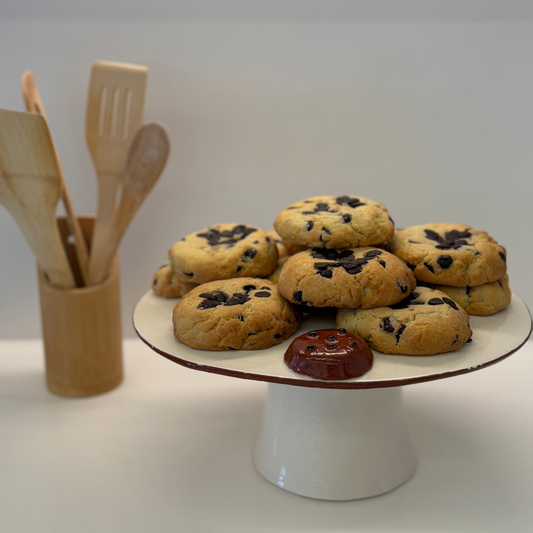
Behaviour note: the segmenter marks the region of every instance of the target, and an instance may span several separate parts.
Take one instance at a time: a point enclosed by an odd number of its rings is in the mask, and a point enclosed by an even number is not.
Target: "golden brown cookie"
[[[394,231],[394,225],[386,209],[382,204],[360,197],[338,196],[325,196],[312,198],[298,202],[284,209],[278,216],[274,224],[276,230],[283,239],[305,246],[333,249],[348,248],[363,246],[379,246],[384,244],[392,238]]]
[[[485,232],[472,229],[468,226],[442,223],[415,226],[396,232],[390,245],[392,252],[409,265],[417,279],[429,283],[459,287],[475,286],[493,282],[501,278],[506,272],[506,250]]]
[[[280,274],[282,269],[282,268],[289,258],[289,256],[286,256],[279,259],[275,270],[269,275],[267,279],[276,284],[278,283]]]
[[[271,274],[277,265],[278,254],[276,245],[271,238],[261,229],[249,226],[230,224],[219,224],[196,233],[191,234],[175,244],[169,251],[169,260],[178,280],[200,284],[215,280],[239,277],[265,277]]]
[[[171,265],[165,265],[156,271],[153,277],[152,284],[152,290],[157,294],[167,298],[177,298],[183,296],[198,286],[197,284],[184,282],[177,280],[170,266]]]
[[[359,335],[368,342],[370,347],[386,354],[427,355],[457,351],[470,339],[472,332],[469,326],[469,318],[465,311],[443,292],[423,287],[418,287],[406,299],[396,305],[371,309],[340,309],[337,314],[336,328],[343,328],[352,333]]]
[[[199,349],[219,351],[232,349],[255,350],[264,349],[282,342],[297,330],[301,321],[301,314],[293,305],[280,296],[276,285],[265,279],[247,278],[213,281],[196,288],[185,296],[175,307],[173,313],[174,336],[186,345]]]
[[[291,302],[312,307],[369,308],[393,304],[400,301],[414,290],[416,283],[413,273],[401,260],[386,251],[369,247],[335,250],[316,248],[302,252],[290,257],[282,269],[278,284],[280,293]]]
[[[445,292],[448,296],[462,307],[469,315],[486,316],[494,314],[506,308],[510,304],[512,295],[509,286],[509,279],[507,273],[495,282],[485,284],[472,287],[455,287],[439,285],[432,285],[432,288]]]

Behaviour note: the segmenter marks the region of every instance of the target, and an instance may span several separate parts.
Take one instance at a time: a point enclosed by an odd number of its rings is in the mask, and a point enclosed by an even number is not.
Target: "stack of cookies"
[[[460,348],[471,336],[468,315],[451,299],[445,294],[429,288],[417,289],[415,275],[404,261],[383,249],[395,236],[393,222],[384,206],[364,198],[343,196],[312,198],[289,206],[277,216],[274,226],[283,239],[302,245],[307,245],[309,249],[290,257],[282,269],[279,280],[279,292],[289,301],[309,308],[326,307],[338,308],[337,327],[359,335],[373,348],[386,353],[425,355],[454,351]]]
[[[408,228],[402,231],[397,231],[390,245],[390,251],[404,261],[413,271],[419,283],[439,290],[445,293],[456,302],[470,315],[486,316],[494,314],[504,309],[510,304],[511,296],[506,268],[506,250],[485,232],[476,230],[464,225],[440,224],[428,224]]]
[[[468,227],[448,224],[432,224],[395,231],[394,223],[383,205],[361,197],[329,196],[306,199],[289,206],[276,217],[274,232],[244,225],[220,224],[187,236],[169,250],[169,263],[155,273],[152,284],[153,291],[165,297],[183,297],[173,310],[174,334],[178,340],[192,347],[206,350],[263,349],[282,342],[298,329],[304,313],[319,308],[337,308],[337,328],[359,335],[374,349],[390,354],[427,355],[456,351],[472,338],[468,314],[490,315],[506,307],[510,301],[504,249],[485,233]]]

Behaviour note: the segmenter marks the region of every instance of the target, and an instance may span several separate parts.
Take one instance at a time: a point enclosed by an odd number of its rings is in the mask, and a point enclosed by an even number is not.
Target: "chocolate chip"
[[[347,333],[346,329],[342,328],[341,328],[338,330],[339,334],[343,335]]]
[[[309,338],[310,337],[317,337],[318,335],[319,334],[315,331],[312,331],[307,334]]]
[[[386,268],[386,262],[381,260],[378,260],[378,263],[384,268]]]
[[[307,348],[307,350],[312,351],[316,350],[315,349],[315,346],[313,345],[308,345]]]
[[[247,286],[243,286],[243,290],[247,292],[257,289],[255,285],[245,285]]]
[[[497,253],[499,253],[499,255],[504,262],[506,262],[506,257],[501,251]]]
[[[332,278],[333,274],[333,272],[332,271],[328,269],[323,269],[325,270],[320,270],[319,269],[318,274],[325,278],[330,279]]]
[[[337,204],[342,205],[348,205],[353,208],[356,208],[360,206],[367,205],[363,203],[357,198],[353,198],[346,196],[340,196],[342,197],[337,197],[336,200]]]
[[[326,227],[322,227],[321,230],[323,232],[327,235],[331,235],[331,233]]]
[[[271,296],[271,293],[269,292],[263,291],[261,292],[256,292],[255,295],[256,297],[263,298],[267,298]]]
[[[153,280],[153,284],[154,286],[157,285],[158,281],[157,277],[156,279]]]
[[[238,317],[239,320],[244,322],[244,318],[242,314],[239,314]]]
[[[408,290],[408,286],[401,280],[397,279],[396,282],[397,287],[399,288],[402,294],[405,294]]]
[[[350,347],[355,348],[358,346],[358,343],[354,341],[350,341],[349,344]]]
[[[265,287],[261,287],[262,290],[271,290],[271,288],[266,286]]]
[[[277,339],[281,338],[281,334],[278,333],[274,335],[274,338]]]
[[[257,250],[254,248],[252,248],[245,251],[242,258],[243,258],[244,261],[254,258],[257,253]]]
[[[314,227],[314,223],[312,221],[308,221],[310,222],[307,222],[306,227],[307,231],[309,231]]]
[[[437,264],[443,269],[447,269],[452,265],[453,261],[452,257],[448,255],[441,255],[437,260]]]
[[[458,335],[456,335],[454,340],[451,345],[454,346],[452,345],[456,343],[458,339]]]
[[[434,273],[434,269],[433,269],[432,265],[431,265],[428,263],[424,263],[424,265],[430,272]]]
[[[270,237],[266,236],[268,237],[265,238],[266,242],[271,243],[271,241]]]
[[[443,300],[444,302],[448,304],[448,305],[456,310],[458,310],[458,308],[455,302],[452,300],[448,298],[444,297]]]
[[[398,343],[403,332],[406,328],[405,324],[404,326],[403,324],[399,329],[395,335],[396,341],[396,343]]]
[[[304,303],[303,298],[302,300],[303,295],[302,291],[296,291],[293,295],[294,302],[297,304],[301,305]]]
[[[364,257],[374,257],[378,256],[382,254],[382,251],[380,250],[370,250],[364,254]]]
[[[183,274],[189,277],[193,277],[194,275],[195,274],[191,272],[191,273],[183,271],[182,272]]]
[[[443,305],[444,303],[442,299],[438,298],[433,298],[428,301],[429,306],[430,305]]]
[[[257,230],[254,228],[249,228],[243,225],[237,225],[231,230],[225,230],[221,232],[216,229],[210,229],[204,233],[198,233],[195,235],[206,239],[209,245],[213,246],[221,244],[232,245],[248,236],[250,234]]]
[[[435,241],[439,242],[435,247],[442,250],[451,249],[458,249],[463,246],[469,244],[465,239],[471,237],[471,234],[468,230],[460,232],[458,230],[454,230],[447,232],[443,238],[437,233],[431,230],[425,230],[426,238]]]
[[[380,324],[380,328],[383,332],[384,331],[391,333],[394,332],[394,326],[392,325],[389,317],[386,317],[381,320]]]
[[[239,265],[237,268],[236,273],[240,272],[242,270],[242,266]]]
[[[334,344],[328,344],[330,343],[326,344],[326,348],[329,349],[335,349],[336,347],[336,345]]]
[[[347,223],[351,222],[352,218],[352,216],[348,214],[346,214],[342,216],[343,219],[345,223]]]
[[[336,339],[335,335],[328,335],[326,338],[327,341],[334,341]]]

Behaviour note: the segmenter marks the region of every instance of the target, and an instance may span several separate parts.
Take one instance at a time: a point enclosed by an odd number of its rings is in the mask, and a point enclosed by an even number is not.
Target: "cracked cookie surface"
[[[511,301],[511,291],[509,287],[509,279],[506,273],[500,279],[495,282],[485,284],[472,287],[455,287],[438,285],[432,286],[432,288],[445,292],[448,296],[462,307],[469,315],[486,316],[492,315],[508,307]]]
[[[222,279],[228,279],[238,277],[265,277],[271,274],[276,267],[278,258],[278,253],[276,245],[270,236],[263,230],[255,227],[233,224],[219,224],[187,236],[182,240],[177,242],[169,251],[169,261],[178,280],[199,284]]]
[[[177,298],[183,296],[198,286],[197,284],[180,281],[177,279],[170,265],[165,265],[157,270],[153,276],[151,288],[157,294],[167,298]]]
[[[231,350],[255,350],[264,349],[282,342],[297,330],[301,322],[301,313],[279,294],[277,286],[268,280],[253,278],[240,278],[215,281],[201,285],[190,292],[178,303],[174,309],[172,318],[175,338],[187,345],[199,349],[216,351]]]
[[[429,283],[458,287],[475,286],[493,282],[501,278],[506,272],[506,250],[485,232],[472,229],[470,226],[441,223],[414,226],[401,231],[396,231],[390,245],[391,252],[407,263],[414,273],[417,279]]]
[[[281,295],[294,303],[313,307],[368,308],[390,305],[400,301],[416,287],[415,277],[408,267],[397,257],[383,250],[369,247],[335,250],[316,248],[301,252],[289,258],[281,270],[278,285]]]
[[[380,246],[391,240],[394,232],[394,224],[388,213],[387,209],[381,204],[361,197],[339,196],[325,196],[312,198],[294,203],[286,208],[277,216],[274,226],[281,237],[286,240],[303,246],[334,249],[364,246]]]
[[[388,354],[419,355],[429,355],[457,351],[470,339],[472,332],[469,326],[469,318],[465,311],[443,292],[425,287],[417,287],[409,296],[396,305],[371,309],[340,309],[337,314],[336,326],[363,337],[373,349]]]

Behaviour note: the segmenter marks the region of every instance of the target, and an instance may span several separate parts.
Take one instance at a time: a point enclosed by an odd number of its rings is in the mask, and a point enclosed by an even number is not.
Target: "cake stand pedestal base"
[[[299,495],[322,500],[351,500],[374,496],[390,491],[408,480],[414,473],[417,463],[404,415],[402,387],[383,388],[363,390],[338,390],[315,388],[269,383],[267,400],[261,429],[254,455],[254,462],[259,473],[272,483],[285,490]]]

